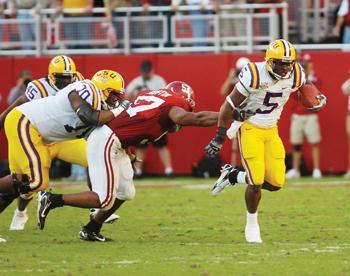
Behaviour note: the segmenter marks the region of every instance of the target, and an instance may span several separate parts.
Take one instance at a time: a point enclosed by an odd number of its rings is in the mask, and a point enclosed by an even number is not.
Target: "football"
[[[315,106],[319,104],[319,100],[317,98],[318,95],[321,94],[318,90],[314,85],[306,84],[299,89],[299,101],[305,108],[309,108]]]

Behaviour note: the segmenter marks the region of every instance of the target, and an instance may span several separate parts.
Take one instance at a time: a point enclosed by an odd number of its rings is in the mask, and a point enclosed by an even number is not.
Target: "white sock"
[[[253,213],[249,213],[247,210],[247,223],[257,223],[258,221],[258,212]]]
[[[26,213],[27,211],[26,207],[23,211],[20,211],[17,207],[16,211],[19,213]]]
[[[246,184],[246,180],[245,182],[246,176],[246,172],[242,171],[240,171],[237,176],[237,183],[242,184]]]
[[[168,167],[166,168],[165,169],[165,174],[168,175],[173,173],[173,171],[172,167]]]

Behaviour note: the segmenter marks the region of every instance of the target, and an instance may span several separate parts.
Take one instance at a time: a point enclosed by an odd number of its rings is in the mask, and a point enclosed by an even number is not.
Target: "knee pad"
[[[298,152],[301,151],[301,147],[303,146],[300,145],[294,145],[294,150]]]

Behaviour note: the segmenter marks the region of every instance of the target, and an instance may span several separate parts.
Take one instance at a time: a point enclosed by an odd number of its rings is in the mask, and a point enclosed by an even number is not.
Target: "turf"
[[[244,195],[244,186],[238,186],[225,190],[219,197],[211,197],[209,189],[214,179],[201,179],[182,178],[173,180],[157,179],[137,181],[137,194],[134,201],[126,203],[118,213],[122,219],[111,225],[105,225],[102,232],[115,241],[107,243],[92,243],[80,241],[77,236],[81,226],[87,222],[88,214],[86,210],[66,207],[55,210],[49,215],[45,230],[41,231],[37,229],[35,215],[36,204],[30,204],[30,218],[25,231],[9,231],[8,229],[15,206],[13,205],[0,216],[0,234],[7,239],[7,243],[0,243],[0,275],[10,275],[48,273],[56,275],[230,275],[350,275],[350,190],[348,184],[339,178],[329,178],[317,183],[307,178],[298,183],[289,183],[283,190],[273,193],[263,192],[259,216],[264,243],[257,245],[247,244],[244,239],[245,214]],[[54,191],[71,192],[79,188],[75,185],[59,185],[54,185]]]

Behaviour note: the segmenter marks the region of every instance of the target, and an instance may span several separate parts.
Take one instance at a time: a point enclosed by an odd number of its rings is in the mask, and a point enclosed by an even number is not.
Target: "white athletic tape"
[[[227,134],[228,138],[232,140],[232,139],[236,137],[237,132],[243,123],[243,122],[238,121],[234,121],[231,125],[229,129],[226,132],[226,136]]]

